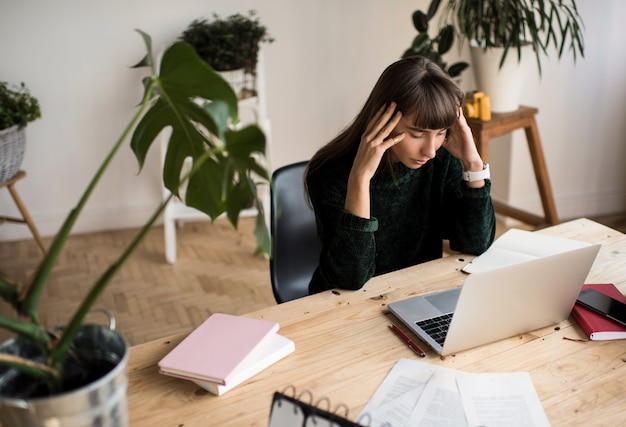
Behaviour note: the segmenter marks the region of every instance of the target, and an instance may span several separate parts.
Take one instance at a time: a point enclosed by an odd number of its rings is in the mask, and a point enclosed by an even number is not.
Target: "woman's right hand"
[[[348,180],[345,209],[354,215],[364,218],[370,218],[370,182],[378,167],[384,154],[390,147],[404,139],[404,133],[399,134],[390,139],[389,136],[401,119],[403,113],[396,111],[396,104],[393,102],[387,106],[381,107],[368,124],[359,145]]]
[[[396,104],[393,102],[386,106],[381,107],[368,124],[364,134],[362,135],[360,144],[351,171],[350,177],[369,181],[374,175],[378,167],[385,152],[391,147],[400,141],[404,138],[404,134],[395,135],[394,138],[388,138],[401,119],[402,115],[401,111],[396,111]]]

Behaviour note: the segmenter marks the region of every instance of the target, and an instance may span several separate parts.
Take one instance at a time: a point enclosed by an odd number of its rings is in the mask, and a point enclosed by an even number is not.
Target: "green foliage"
[[[31,95],[26,85],[22,82],[19,87],[12,87],[6,82],[0,80],[0,130],[4,130],[16,125],[20,128],[25,127],[28,123],[41,117],[40,107],[37,99]]]
[[[439,7],[441,0],[432,0],[427,13],[417,10],[412,15],[413,24],[418,33],[414,39],[410,47],[403,53],[402,58],[419,55],[430,58],[452,77],[457,77],[469,66],[468,63],[462,61],[452,64],[449,68],[442,56],[449,51],[454,43],[455,34],[454,29],[451,25],[447,25],[441,28],[435,37],[431,38],[428,32],[429,28],[429,22],[435,15]]]
[[[272,43],[273,39],[268,35],[266,27],[260,23],[255,11],[250,10],[247,17],[237,13],[222,20],[217,14],[213,14],[213,21],[209,22],[205,19],[195,20],[189,25],[180,38],[194,47],[199,56],[219,72],[244,68],[247,73],[255,74],[259,45],[262,42]]]
[[[173,43],[163,55],[159,73],[155,70],[150,36],[140,31],[145,43],[148,55],[135,67],[150,67],[151,74],[143,80],[145,90],[143,99],[134,115],[91,180],[76,206],[71,210],[30,282],[20,289],[4,276],[0,275],[0,296],[15,309],[19,317],[0,316],[0,327],[7,329],[32,342],[45,351],[46,369],[33,368],[32,360],[17,361],[0,353],[0,364],[8,365],[45,379],[51,392],[63,391],[65,373],[62,369],[80,325],[110,281],[138,246],[162,213],[171,198],[178,194],[180,185],[189,179],[185,202],[201,210],[213,219],[225,212],[235,228],[239,214],[244,207],[242,201],[255,200],[258,211],[255,233],[259,252],[269,253],[269,234],[265,225],[263,205],[257,194],[253,174],[261,180],[269,181],[268,171],[255,159],[265,154],[265,138],[261,130],[255,125],[235,129],[238,119],[238,107],[236,95],[226,81],[199,57],[191,46],[183,42]],[[150,148],[164,128],[171,128],[171,133],[163,167],[163,181],[173,196],[161,203],[125,250],[97,280],[59,337],[50,333],[39,320],[38,311],[39,301],[52,270],[74,225],[101,177],[124,142],[132,132],[130,144],[141,168]],[[191,171],[181,179],[184,158],[192,158]]]
[[[561,58],[567,45],[575,60],[578,54],[584,57],[583,23],[574,0],[448,0],[447,13],[448,19],[454,23],[461,40],[465,39],[478,42],[478,45],[487,49],[491,47],[503,47],[504,51],[499,65],[502,66],[510,48],[517,50],[518,61],[521,57],[522,47],[529,44],[533,46],[539,71],[541,74],[541,54],[548,55],[548,49],[552,44],[558,51],[558,58]]]

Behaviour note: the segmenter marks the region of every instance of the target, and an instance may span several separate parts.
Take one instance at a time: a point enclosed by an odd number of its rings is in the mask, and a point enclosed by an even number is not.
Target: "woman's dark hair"
[[[319,150],[312,158],[305,174],[312,173],[328,161],[335,161],[338,168],[347,178],[363,134],[371,119],[382,106],[395,102],[398,110],[402,112],[403,116],[412,119],[414,126],[424,129],[446,129],[452,126],[458,117],[458,110],[462,103],[464,93],[436,63],[424,57],[416,56],[399,60],[387,67],[379,78],[363,107],[352,123],[335,138]],[[384,160],[381,165],[389,164]]]

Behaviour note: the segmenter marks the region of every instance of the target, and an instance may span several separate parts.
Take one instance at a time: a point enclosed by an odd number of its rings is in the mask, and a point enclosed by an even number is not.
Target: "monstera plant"
[[[164,53],[158,71],[152,54],[151,37],[138,30],[145,43],[148,55],[135,67],[147,67],[150,73],[143,79],[144,95],[132,118],[86,186],[85,191],[67,217],[53,241],[48,252],[28,283],[18,284],[0,274],[0,296],[15,308],[16,317],[0,316],[0,326],[14,333],[21,344],[36,348],[35,356],[28,357],[18,354],[0,354],[0,363],[20,373],[22,382],[31,381],[38,384],[35,388],[40,395],[62,393],[84,385],[80,378],[88,378],[89,364],[78,363],[79,370],[72,369],[73,380],[69,379],[68,360],[77,358],[73,343],[87,315],[112,278],[138,246],[162,213],[169,200],[162,201],[128,246],[95,282],[67,325],[56,331],[40,322],[38,306],[48,279],[77,219],[111,161],[130,136],[130,145],[141,169],[148,151],[163,129],[170,128],[171,132],[163,166],[163,182],[174,197],[179,196],[180,184],[187,183],[185,203],[204,212],[213,219],[225,213],[233,226],[237,227],[238,215],[250,198],[255,198],[258,210],[255,232],[259,252],[269,252],[269,234],[265,225],[263,207],[257,194],[255,180],[269,180],[268,173],[257,159],[265,153],[265,136],[256,125],[234,127],[238,120],[237,99],[232,89],[207,63],[200,59],[192,47],[184,42],[172,43]],[[188,158],[192,159],[191,171],[183,173],[183,165]]]

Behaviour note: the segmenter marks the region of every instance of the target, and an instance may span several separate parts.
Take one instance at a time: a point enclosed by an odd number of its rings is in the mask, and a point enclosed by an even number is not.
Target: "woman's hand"
[[[477,149],[474,141],[472,132],[463,113],[461,108],[459,108],[458,119],[450,129],[449,134],[443,145],[453,156],[461,160],[465,171],[478,171],[482,170],[484,164]]]
[[[388,138],[392,131],[396,127],[402,116],[401,111],[395,111],[397,105],[393,102],[387,106],[384,106],[377,112],[368,125],[362,137],[352,168],[350,176],[358,177],[360,179],[371,180],[376,171],[385,152],[391,147],[405,138],[403,133],[395,136],[394,138]]]
[[[403,139],[406,134],[402,133],[391,138],[389,136],[399,122],[402,116],[401,111],[395,111],[397,105],[393,102],[387,106],[381,107],[368,124],[360,143],[348,180],[345,209],[355,215],[364,218],[370,218],[370,182],[378,167],[385,152]]]

